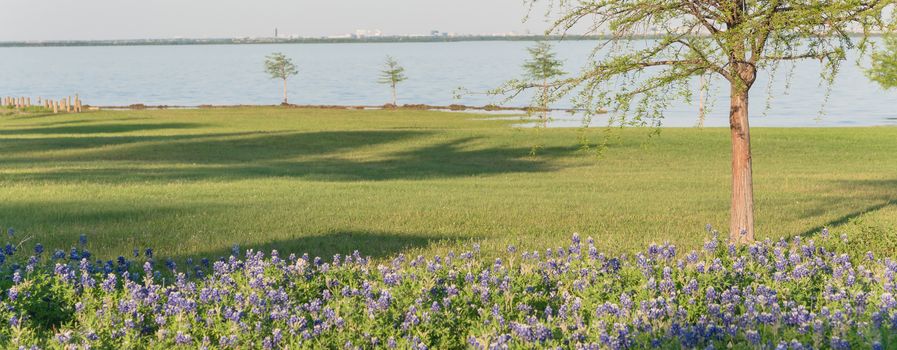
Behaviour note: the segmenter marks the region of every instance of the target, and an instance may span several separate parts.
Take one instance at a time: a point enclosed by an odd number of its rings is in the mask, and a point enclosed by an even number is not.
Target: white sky
[[[276,26],[282,35],[327,36],[349,33],[358,29],[381,30],[386,34],[423,34],[433,30],[463,34],[500,33],[511,31],[541,33],[545,28],[545,4],[540,4],[526,23],[522,22],[529,8],[523,0],[1,0],[0,5],[0,41],[133,39],[142,38],[213,38],[255,36],[272,36]]]

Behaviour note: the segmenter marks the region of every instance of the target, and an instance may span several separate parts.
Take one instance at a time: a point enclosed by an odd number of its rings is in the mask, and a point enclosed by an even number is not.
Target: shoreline
[[[409,35],[397,35],[362,37],[309,37],[287,38],[263,37],[207,38],[160,38],[126,39],[70,40],[38,40],[0,41],[0,48],[43,47],[97,47],[120,46],[175,46],[238,45],[293,44],[370,44],[393,43],[446,43],[469,42],[530,41],[591,41],[614,40],[640,40],[663,39],[663,34],[651,34],[637,35],[625,38],[616,38],[612,35],[606,34],[574,34],[526,35],[519,35],[469,35],[447,36]],[[870,37],[882,37],[883,33],[872,33]],[[857,36],[859,33],[848,33],[849,36]]]
[[[278,107],[296,109],[318,109],[341,110],[412,110],[435,111],[454,111],[515,112],[531,113],[536,112],[557,112],[578,113],[585,112],[585,109],[569,108],[549,108],[545,109],[532,107],[509,107],[493,105],[477,106],[464,105],[460,104],[442,105],[413,104],[395,105],[388,104],[382,105],[322,105],[300,104],[283,104],[275,105],[253,104],[215,105],[211,104],[189,105],[149,105],[138,103],[127,105],[111,105],[101,106],[84,105],[88,110],[148,110],[185,109],[216,109],[239,108],[267,108]],[[601,114],[607,113],[602,111]]]

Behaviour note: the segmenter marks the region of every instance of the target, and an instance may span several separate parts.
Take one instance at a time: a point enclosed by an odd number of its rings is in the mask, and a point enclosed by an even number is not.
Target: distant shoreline
[[[0,42],[0,48],[7,47],[74,47],[97,46],[153,46],[208,45],[249,45],[272,44],[354,44],[377,43],[431,43],[513,41],[586,41],[607,40],[612,36],[602,35],[558,35],[478,36],[390,36],[351,38],[228,38],[206,39],[189,38],[185,39],[134,39],[112,40],[61,40],[39,41],[18,41]],[[629,38],[633,39],[654,39],[662,37],[662,35],[643,35]]]
[[[300,105],[296,104],[280,105],[261,105],[249,104],[227,105],[212,105],[208,104],[196,105],[147,105],[138,103],[125,106],[85,106],[90,110],[154,110],[177,109],[215,109],[238,108],[255,108],[276,107],[302,109],[322,109],[345,110],[417,110],[440,111],[454,111],[517,112],[566,112],[570,113],[583,112],[583,109],[560,108],[551,108],[545,109],[533,107],[508,107],[492,105],[480,106],[472,106],[456,104],[444,106],[420,104],[408,104],[396,106],[388,104],[384,105]]]
[[[457,42],[496,41],[531,41],[554,40],[566,40],[573,41],[606,39],[606,36],[593,36],[571,35],[566,36],[522,35],[520,36],[390,36],[351,38],[229,38],[203,39],[192,38],[178,39],[134,39],[112,40],[67,40],[33,41],[0,42],[0,47],[56,47],[79,46],[166,46],[189,45],[248,45],[271,44],[349,44],[380,43],[434,43]],[[645,38],[652,38],[657,36],[645,36]]]

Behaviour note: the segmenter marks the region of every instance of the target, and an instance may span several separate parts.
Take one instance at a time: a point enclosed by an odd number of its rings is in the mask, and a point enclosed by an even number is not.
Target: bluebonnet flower
[[[63,345],[67,344],[71,341],[72,337],[72,332],[70,331],[65,331],[56,334],[55,339],[56,339],[58,343]]]
[[[81,255],[77,248],[71,248],[70,254],[69,257],[70,260],[79,260],[81,259]]]
[[[191,336],[187,334],[181,333],[183,332],[178,332],[176,335],[175,339],[175,343],[179,345],[191,345],[193,342]]]
[[[113,291],[116,286],[116,275],[111,273],[109,273],[106,278],[103,282],[101,286],[101,287],[105,292],[109,293]]]
[[[714,234],[715,248],[676,259],[676,247],[670,244],[649,246],[642,255],[607,257],[592,249],[595,241],[588,239],[589,255],[580,255],[576,246],[583,243],[574,238],[568,247],[551,248],[548,258],[526,252],[521,262],[508,255],[469,255],[463,260],[455,260],[454,254],[406,260],[403,254],[373,265],[359,253],[336,256],[332,263],[293,255],[284,261],[274,250],[267,259],[262,252],[247,251],[244,260],[223,258],[213,264],[207,259],[170,278],[160,279],[151,256],[147,256],[141,282],[127,259],[90,263],[81,249],[79,261],[47,261],[30,257],[27,271],[54,270],[49,280],[77,291],[72,302],[77,313],[94,312],[100,315],[88,329],[73,321],[79,342],[101,333],[106,340],[160,341],[191,348],[219,347],[223,348],[341,346],[349,342],[353,348],[421,348],[433,345],[422,334],[444,331],[443,326],[459,321],[470,324],[471,333],[461,336],[472,347],[495,349],[520,347],[589,349],[658,347],[705,348],[741,342],[760,348],[806,349],[819,340],[823,347],[842,348],[852,340],[839,330],[857,326],[872,337],[897,325],[897,302],[894,298],[897,261],[856,258],[797,240],[757,242],[730,254],[717,249],[723,242]],[[7,265],[7,287],[2,300],[29,298],[26,288],[11,283],[26,283],[32,274]],[[399,312],[398,326],[384,334],[366,334],[371,324]],[[822,290],[811,304],[793,296],[807,283],[818,283]],[[6,313],[10,323],[21,323],[16,312]]]
[[[718,240],[715,238],[705,243],[704,248],[707,253],[711,253],[716,251],[718,247]]]
[[[758,332],[754,330],[749,330],[745,332],[745,337],[750,343],[754,345],[758,345],[761,341],[761,338]]]

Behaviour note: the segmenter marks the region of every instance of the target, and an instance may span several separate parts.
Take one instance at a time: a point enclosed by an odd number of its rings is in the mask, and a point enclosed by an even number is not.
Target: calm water
[[[201,46],[6,48],[0,48],[0,95],[47,96],[58,97],[80,93],[84,102],[93,105],[125,105],[136,103],[155,105],[248,104],[275,104],[280,102],[280,83],[263,74],[262,62],[268,53],[279,51],[293,57],[300,68],[300,75],[290,83],[290,102],[301,104],[382,105],[390,100],[389,89],[377,83],[379,70],[386,55],[394,55],[407,69],[408,81],[400,86],[400,103],[485,105],[502,101],[498,98],[471,94],[456,101],[454,92],[459,86],[474,91],[484,91],[500,86],[502,82],[519,76],[529,42],[462,42],[458,43],[336,44]],[[820,64],[806,60],[795,67],[789,93],[784,95],[786,67],[769,83],[765,73],[756,84],[752,96],[753,126],[836,126],[897,125],[897,91],[885,91],[868,81],[853,60],[846,63],[834,86],[823,116],[820,112],[826,89],[819,85]],[[557,50],[570,72],[576,72],[584,65],[595,43],[581,41],[558,43]],[[717,80],[712,94],[714,100],[707,121],[707,125],[727,125],[727,88]],[[668,108],[665,125],[690,126],[696,123],[697,109],[695,105],[680,103]],[[577,117],[558,114],[555,126],[581,125]],[[525,106],[530,99],[522,96],[508,105]],[[766,100],[769,95],[775,96],[768,111]],[[558,107],[570,107],[570,102],[559,102]],[[594,124],[605,122],[599,118]]]

